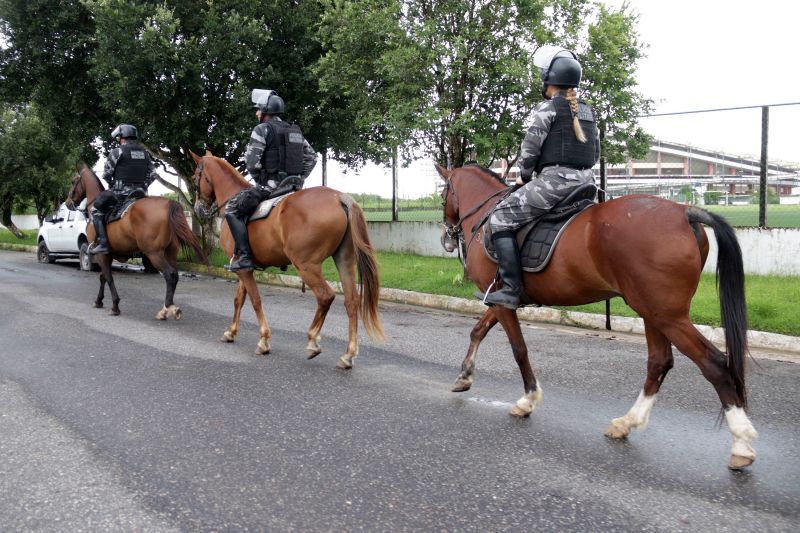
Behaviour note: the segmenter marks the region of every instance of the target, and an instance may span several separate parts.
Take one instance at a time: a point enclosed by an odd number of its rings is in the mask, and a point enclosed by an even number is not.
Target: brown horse
[[[326,187],[316,187],[296,192],[279,203],[267,218],[248,223],[249,239],[254,261],[261,266],[279,266],[294,265],[301,279],[313,292],[317,301],[317,310],[308,332],[307,352],[309,360],[320,353],[320,332],[335,295],[323,276],[321,266],[325,258],[332,257],[339,272],[349,321],[347,350],[337,363],[338,368],[350,369],[358,352],[358,320],[359,308],[366,331],[372,338],[383,339],[384,335],[378,313],[379,283],[377,264],[370,242],[362,209],[349,195]],[[232,196],[251,185],[228,163],[208,152],[202,157],[191,154],[197,166],[194,176],[197,193],[196,212],[210,214],[214,202],[221,210]],[[239,281],[235,298],[233,320],[221,339],[225,342],[233,342],[239,329],[240,314],[245,298],[249,295],[260,325],[260,339],[254,352],[259,355],[269,353],[271,332],[261,304],[260,294],[252,271],[237,271]],[[234,242],[228,227],[224,223],[220,235],[221,246],[229,256],[233,256]],[[361,278],[360,299],[356,282],[356,268]]]
[[[550,262],[542,272],[524,274],[525,292],[532,301],[545,305],[579,305],[619,296],[644,320],[648,351],[647,377],[638,399],[627,414],[613,420],[605,435],[615,439],[625,439],[632,430],[644,428],[663,379],[673,365],[672,345],[694,361],[720,398],[733,441],[729,465],[733,470],[748,466],[756,459],[751,442],[757,435],[745,412],[747,399],[744,374],[747,324],[741,251],[732,228],[721,217],[698,208],[684,206],[652,196],[633,195],[592,206],[577,216],[564,232]],[[481,236],[470,233],[477,221],[495,206],[507,186],[499,176],[481,167],[471,166],[448,170],[436,165],[445,182],[443,193],[444,216],[443,247],[450,252],[460,245],[465,251],[465,274],[483,291],[487,290],[495,277],[496,267],[481,247]],[[476,353],[481,341],[498,320],[505,330],[523,378],[525,394],[510,411],[513,416],[527,417],[542,397],[542,390],[533,373],[516,311],[497,306],[488,309],[472,330],[469,349],[453,391],[465,391],[472,387]],[[727,357],[695,328],[688,314],[710,246],[702,224],[712,227],[719,247],[718,275]]]
[[[173,299],[178,280],[177,259],[179,248],[191,249],[205,263],[206,257],[198,240],[191,230],[182,208],[178,202],[161,197],[145,197],[135,202],[121,219],[108,224],[107,231],[112,255],[101,254],[94,256],[101,269],[99,291],[93,307],[102,308],[106,281],[111,292],[113,305],[110,314],[119,316],[119,296],[114,283],[111,266],[113,259],[123,262],[139,253],[143,254],[166,280],[166,295],[164,305],[154,318],[164,321],[169,315],[178,320],[182,317],[182,310],[174,304]],[[105,188],[92,170],[84,164],[79,164],[68,195],[67,206],[74,206],[86,198],[88,212],[97,197]],[[94,241],[95,235],[93,224],[89,223],[87,227],[87,238]]]

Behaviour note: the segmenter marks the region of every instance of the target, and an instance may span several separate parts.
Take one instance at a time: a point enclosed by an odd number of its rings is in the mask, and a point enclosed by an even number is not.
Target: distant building
[[[698,194],[714,191],[724,194],[724,203],[746,203],[758,187],[760,174],[760,160],[702,149],[682,144],[655,140],[646,157],[617,165],[607,165],[606,170],[608,189],[613,194],[622,190],[626,193],[647,192],[673,198],[675,190],[689,186]],[[782,203],[800,203],[800,165],[791,166],[771,162],[768,166],[768,186],[778,194]],[[502,175],[508,168],[507,177],[509,182],[513,182],[519,174],[519,169],[513,165],[509,170],[506,159],[493,164],[492,169]],[[594,171],[599,178],[599,164]]]

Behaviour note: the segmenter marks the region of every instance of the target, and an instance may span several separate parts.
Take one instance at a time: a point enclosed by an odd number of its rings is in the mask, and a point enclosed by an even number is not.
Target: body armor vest
[[[127,143],[120,146],[121,154],[116,165],[114,175],[114,182],[115,188],[122,187],[137,187],[144,188],[147,182],[149,163],[149,155],[140,145],[133,143]]]
[[[579,101],[578,117],[587,140],[584,144],[578,140],[574,132],[572,112],[569,103],[565,98],[556,96],[552,99],[556,112],[556,116],[550,130],[541,148],[541,153],[535,169],[537,174],[545,167],[555,165],[565,166],[583,170],[593,167],[596,162],[595,157],[595,146],[598,141],[594,115],[590,106],[582,101]]]
[[[266,179],[272,179],[279,183],[287,176],[302,176],[303,171],[304,147],[304,139],[301,128],[294,124],[276,120],[267,123],[271,133],[263,156],[262,165]]]

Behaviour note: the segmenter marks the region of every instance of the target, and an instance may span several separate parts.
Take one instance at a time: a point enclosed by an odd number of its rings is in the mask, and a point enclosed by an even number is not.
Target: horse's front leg
[[[461,371],[451,392],[463,392],[470,389],[474,381],[475,361],[479,345],[498,320],[496,316],[494,307],[490,307],[486,311],[480,318],[472,330],[470,336],[470,345],[466,356],[462,363]]]
[[[527,347],[521,329],[516,310],[512,310],[499,306],[495,306],[495,312],[509,339],[515,359],[522,375],[525,393],[516,403],[510,412],[512,416],[527,417],[542,399],[542,391],[535,377],[529,361]]]
[[[109,314],[117,317],[120,313],[119,304],[120,298],[116,289],[112,273],[112,265],[113,259],[111,255],[107,254],[97,254],[96,259],[101,268],[100,283],[100,290],[94,306],[98,308],[103,308],[104,285],[107,281],[112,297],[112,308]]]
[[[247,292],[243,283],[240,279],[237,285],[237,288],[234,299],[234,311],[232,321],[219,341],[231,343],[234,342],[239,330],[241,311],[246,298]]]
[[[271,349],[270,344],[271,331],[265,314],[263,309],[259,290],[252,271],[237,272],[239,277],[240,283],[244,285],[244,289],[249,296],[259,323],[259,328],[260,338],[255,349],[255,355],[263,355],[269,353]],[[235,317],[237,325],[239,321],[238,313]]]

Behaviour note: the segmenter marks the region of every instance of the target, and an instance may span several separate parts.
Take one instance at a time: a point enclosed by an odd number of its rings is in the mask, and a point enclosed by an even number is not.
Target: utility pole
[[[392,222],[396,222],[399,220],[398,197],[398,177],[399,173],[398,164],[398,147],[394,147],[392,154],[392,219],[391,217]]]
[[[767,186],[768,160],[767,154],[768,150],[769,109],[769,106],[762,106],[761,156],[760,167],[760,188],[759,211],[759,227],[763,229],[767,227],[766,215],[768,192]]]

